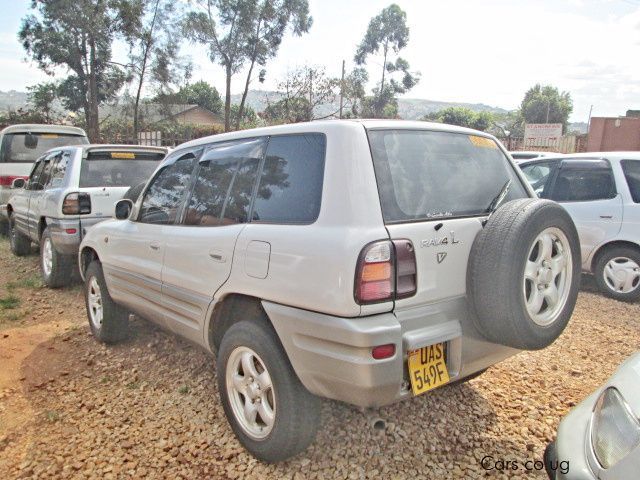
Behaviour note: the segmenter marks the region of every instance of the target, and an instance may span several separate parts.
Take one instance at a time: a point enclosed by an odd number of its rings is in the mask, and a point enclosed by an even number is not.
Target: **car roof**
[[[356,125],[360,125],[369,130],[384,129],[425,130],[459,133],[488,137],[493,139],[494,137],[484,132],[462,127],[445,124],[419,121],[394,120],[357,119],[339,120],[323,120],[264,127],[237,131],[214,135],[193,140],[179,145],[176,149],[190,148],[209,143],[226,141],[261,136],[316,132],[321,133],[329,130],[340,129],[351,129]]]
[[[120,151],[134,151],[143,152],[166,153],[170,150],[168,147],[120,144],[86,144],[82,145],[71,145],[52,148],[48,151],[65,150],[80,150],[84,152],[109,151],[117,150]]]
[[[592,160],[602,160],[604,159],[612,161],[627,160],[640,160],[640,151],[617,151],[615,152],[590,152],[567,154],[559,154],[551,156],[535,158],[524,161],[519,164],[522,167],[535,163],[542,162],[546,162],[552,160],[581,160],[585,161]]]
[[[86,136],[86,134],[84,130],[80,128],[71,126],[61,125],[35,124],[18,124],[5,127],[0,133],[0,134],[21,133],[53,133]]]

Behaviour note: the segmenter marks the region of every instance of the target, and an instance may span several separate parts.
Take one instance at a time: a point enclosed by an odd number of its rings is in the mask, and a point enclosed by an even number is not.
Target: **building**
[[[588,136],[587,151],[640,151],[640,116],[637,110],[628,110],[626,116],[622,117],[592,117],[590,123]]]
[[[139,116],[141,123],[146,128],[164,122],[174,122],[181,125],[193,125],[224,126],[224,120],[222,116],[198,105],[192,104],[168,104],[142,103],[139,107]],[[101,121],[108,120],[127,121],[131,121],[133,114],[133,109],[131,105],[122,106],[120,105],[107,105],[100,107],[100,117]]]

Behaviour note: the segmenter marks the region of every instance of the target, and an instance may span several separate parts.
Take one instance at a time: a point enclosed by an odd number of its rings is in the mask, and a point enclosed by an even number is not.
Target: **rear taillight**
[[[91,213],[91,199],[89,194],[85,193],[74,192],[67,194],[63,201],[62,213],[68,215],[88,214]]]
[[[365,304],[382,302],[412,296],[416,291],[416,268],[415,255],[412,243],[408,240],[399,240],[389,241],[385,240],[369,244],[361,252],[356,270],[355,287],[355,299],[358,304]]]
[[[29,178],[26,176],[17,176],[7,175],[4,175],[0,176],[0,186],[12,186],[14,180],[20,178],[24,179],[25,181]]]

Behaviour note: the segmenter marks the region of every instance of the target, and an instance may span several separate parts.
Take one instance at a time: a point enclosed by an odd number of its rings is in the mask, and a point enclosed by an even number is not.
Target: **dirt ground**
[[[546,443],[554,438],[559,419],[610,376],[618,364],[640,347],[640,304],[622,304],[600,296],[586,280],[573,317],[561,339],[543,351],[522,353],[492,368],[469,383],[445,387],[415,399],[381,409],[378,413],[388,422],[383,433],[371,429],[364,414],[348,405],[326,401],[323,408],[323,423],[315,443],[302,455],[279,465],[262,464],[245,452],[233,435],[218,400],[214,360],[191,345],[140,320],[134,321],[132,339],[113,348],[100,345],[89,335],[81,285],[54,291],[41,287],[36,254],[21,259],[11,255],[6,239],[0,239],[0,478],[290,478],[374,478],[397,479],[513,477],[546,478],[545,472],[524,470],[524,461],[541,459]],[[486,455],[498,460],[517,460],[521,468],[515,471],[485,470],[481,463]]]

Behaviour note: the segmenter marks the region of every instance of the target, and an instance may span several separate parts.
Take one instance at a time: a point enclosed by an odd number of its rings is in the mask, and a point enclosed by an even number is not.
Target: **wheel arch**
[[[221,341],[224,334],[231,326],[240,321],[247,320],[259,322],[266,322],[272,329],[273,327],[266,312],[262,306],[262,302],[260,298],[248,295],[236,293],[228,293],[224,297],[217,301],[211,314],[206,329],[206,336],[205,340],[210,351],[215,352],[218,350]]]
[[[39,220],[38,227],[38,242],[41,238],[43,233],[47,226],[47,222],[46,217],[42,216],[41,216]]]
[[[590,264],[589,263],[590,272],[595,274],[595,268],[600,258],[608,249],[618,247],[624,247],[631,248],[635,250],[640,254],[640,244],[633,241],[627,240],[614,240],[601,245],[593,252]]]
[[[84,246],[80,252],[78,257],[79,261],[78,265],[80,273],[84,280],[85,273],[89,265],[94,259],[99,261],[99,257],[97,253],[93,248],[89,246]]]

